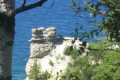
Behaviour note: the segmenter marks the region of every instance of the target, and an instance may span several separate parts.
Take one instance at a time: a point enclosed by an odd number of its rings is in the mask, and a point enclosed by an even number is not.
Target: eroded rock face
[[[64,49],[68,46],[74,45],[72,44],[72,40],[74,40],[74,38],[66,37],[64,37],[64,40],[58,39],[57,40],[55,36],[56,34],[56,29],[53,27],[45,29],[45,28],[42,27],[37,29],[32,29],[32,36],[31,40],[28,40],[31,42],[30,49],[30,58],[27,63],[26,66],[26,72],[28,76],[29,72],[29,71],[31,67],[34,63],[36,60],[38,65],[39,63],[41,66],[42,71],[46,71],[46,70],[50,72],[52,71],[52,77],[48,80],[56,80],[56,77],[61,74],[63,74],[67,66],[68,62],[72,61],[71,60],[71,57],[67,55],[63,55]],[[83,43],[78,40],[76,40],[76,43],[75,41],[74,46],[80,47],[80,43],[81,44]],[[54,62],[53,63],[53,65],[50,65],[50,61]],[[26,80],[29,80],[27,76]]]
[[[30,58],[42,58],[49,53],[54,46],[55,45],[51,42],[44,43],[40,43],[36,42],[37,43],[31,43],[30,48],[30,54],[31,52]]]
[[[32,37],[29,41],[31,42],[30,49],[30,54],[31,52],[30,58],[41,58],[48,54],[54,46],[54,45],[56,38],[56,28],[55,27],[51,27],[46,29],[43,27],[39,27],[41,28],[33,29],[32,30]]]
[[[43,27],[39,27],[41,28],[33,29],[32,30],[32,36],[31,40],[28,40],[32,42],[37,42],[37,41],[42,43],[45,42],[50,42],[48,41],[52,42],[55,41],[56,37],[56,28],[55,27],[51,27],[46,29]]]

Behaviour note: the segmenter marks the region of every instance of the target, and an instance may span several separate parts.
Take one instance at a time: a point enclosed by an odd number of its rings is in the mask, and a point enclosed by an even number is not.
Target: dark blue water
[[[71,1],[72,0],[55,0],[55,2],[53,6],[51,7],[53,0],[49,0],[41,7],[40,7],[27,11],[21,13],[16,16],[16,23],[15,32],[16,30],[15,36],[15,40],[13,50],[13,66],[12,70],[13,78],[12,80],[16,80],[21,79],[19,80],[24,80],[26,76],[25,69],[26,64],[30,54],[30,43],[28,41],[31,37],[31,29],[41,27],[46,27],[44,28],[52,27],[56,27],[57,29],[57,34],[60,34],[64,36],[70,36],[71,33],[75,31],[73,30],[77,27],[84,26],[86,31],[89,31],[90,28],[89,27],[90,25],[86,23],[86,21],[85,20],[78,17],[74,15],[76,13],[71,9],[70,5],[72,4]],[[16,8],[20,7],[22,5],[22,1],[24,0],[16,0]],[[30,4],[40,0],[27,0],[27,4]],[[78,23],[79,23],[79,26],[75,24]],[[82,1],[81,4],[83,4]],[[84,30],[80,31],[83,32],[83,31]]]

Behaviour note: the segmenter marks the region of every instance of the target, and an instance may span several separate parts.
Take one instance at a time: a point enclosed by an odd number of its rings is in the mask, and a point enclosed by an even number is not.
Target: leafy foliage
[[[32,80],[30,79],[37,80],[46,80],[50,78],[51,75],[52,74],[47,71],[44,72],[42,71],[41,70],[40,64],[39,66],[36,61],[33,65],[33,67],[32,65],[28,75],[29,79]]]
[[[119,61],[120,55],[120,49],[116,51],[107,51],[109,52],[105,55],[104,56],[102,63],[94,69],[92,70],[95,72],[93,76],[90,78],[93,80],[97,79],[104,80],[108,80],[106,79],[111,80],[120,80],[120,74],[119,76],[120,72],[120,59]]]
[[[83,50],[81,49],[85,49],[83,48],[80,49],[82,50],[78,49],[74,46],[67,46],[64,50],[63,54],[64,53],[66,55],[71,55],[76,56],[80,55]]]
[[[49,64],[49,65],[54,66],[54,64],[50,59]]]
[[[93,34],[99,35],[98,34],[101,30],[105,30],[107,35],[108,36],[112,39],[114,39],[119,42],[120,40],[120,14],[119,16],[120,12],[120,1],[118,0],[92,0],[88,2],[85,2],[85,7],[82,6],[74,0],[72,0],[72,4],[73,3],[71,6],[72,8],[76,13],[76,15],[80,15],[79,16],[84,18],[86,16],[84,16],[80,13],[85,12],[91,13],[90,14],[90,16],[94,18],[93,20],[89,19],[88,18],[88,23],[93,23],[96,27],[97,25],[98,29],[95,29],[89,32],[86,32],[82,34],[87,36],[85,37],[93,36]],[[100,17],[102,21],[100,22],[102,23],[98,23],[96,19],[97,18]]]
[[[78,16],[84,18],[84,16],[80,14],[82,14],[82,12],[88,12],[90,15],[90,17],[93,17],[93,20],[88,19],[88,23],[92,23],[99,28],[95,29],[94,29],[89,32],[84,32],[83,34],[79,34],[79,28],[76,28],[75,30],[75,34],[71,34],[76,38],[79,37],[82,39],[86,38],[87,37],[94,37],[94,35],[98,36],[99,33],[104,30],[106,33],[107,37],[111,39],[112,40],[106,40],[98,44],[90,43],[88,48],[89,50],[89,51],[88,55],[83,57],[79,56],[75,56],[74,60],[68,64],[68,66],[65,73],[62,75],[61,76],[61,80],[120,80],[120,75],[119,77],[120,71],[120,59],[119,61],[120,55],[120,49],[117,49],[115,50],[108,48],[114,44],[119,44],[116,42],[120,42],[120,5],[120,1],[118,0],[92,0],[88,2],[85,2],[85,7],[84,7],[77,3],[75,2],[77,1],[73,0],[72,1],[73,4],[71,6],[74,11],[75,11],[76,15],[80,15]],[[74,55],[71,50],[73,50],[73,48],[70,49],[70,47],[66,50],[64,51],[69,52],[68,56],[69,55],[73,54]],[[100,17],[102,21],[98,23],[97,18]],[[73,43],[75,42],[74,40]],[[82,29],[81,27],[80,29]],[[80,50],[82,50],[81,48]]]
[[[108,47],[116,43],[117,42],[113,42],[105,41],[106,42],[97,43],[99,44],[90,43],[88,47],[89,51],[89,54],[86,56],[80,57],[82,56],[76,56],[76,58],[73,58],[72,62],[69,63],[65,73],[62,76],[61,74],[61,79],[59,80],[120,80],[120,75],[119,77],[120,71],[120,49],[114,50],[109,49],[106,47]]]
[[[61,80],[89,80],[89,78],[92,74],[91,69],[89,69],[93,67],[90,65],[87,57],[77,57],[79,58],[75,57],[78,59],[72,61],[72,62],[69,63],[67,68],[65,74],[61,76]]]

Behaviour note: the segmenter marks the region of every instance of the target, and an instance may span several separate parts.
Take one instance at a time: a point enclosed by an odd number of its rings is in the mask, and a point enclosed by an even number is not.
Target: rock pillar
[[[56,38],[56,28],[55,27],[51,27],[46,29],[43,27],[39,27],[41,28],[33,29],[32,30],[32,37],[29,41],[31,42],[30,49],[30,54],[31,52],[30,58],[41,58],[48,54],[54,45]]]

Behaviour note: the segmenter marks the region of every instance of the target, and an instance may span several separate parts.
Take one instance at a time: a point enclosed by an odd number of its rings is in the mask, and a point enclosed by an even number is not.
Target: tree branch
[[[109,16],[109,14],[106,14],[106,11],[98,10],[92,7],[91,4],[89,4],[85,3],[86,7],[89,9],[89,13],[90,12],[98,14],[101,14],[107,16]]]
[[[55,0],[53,0],[53,2],[50,8],[54,5]]]
[[[24,0],[22,7],[24,7],[26,3],[26,0]]]
[[[25,3],[26,0],[24,0],[23,6],[21,6],[21,7],[14,10],[12,14],[13,15],[15,15],[22,12],[32,9],[37,7],[41,7],[43,4],[44,3],[48,0],[41,0],[33,4],[32,4],[25,6],[26,1]]]

